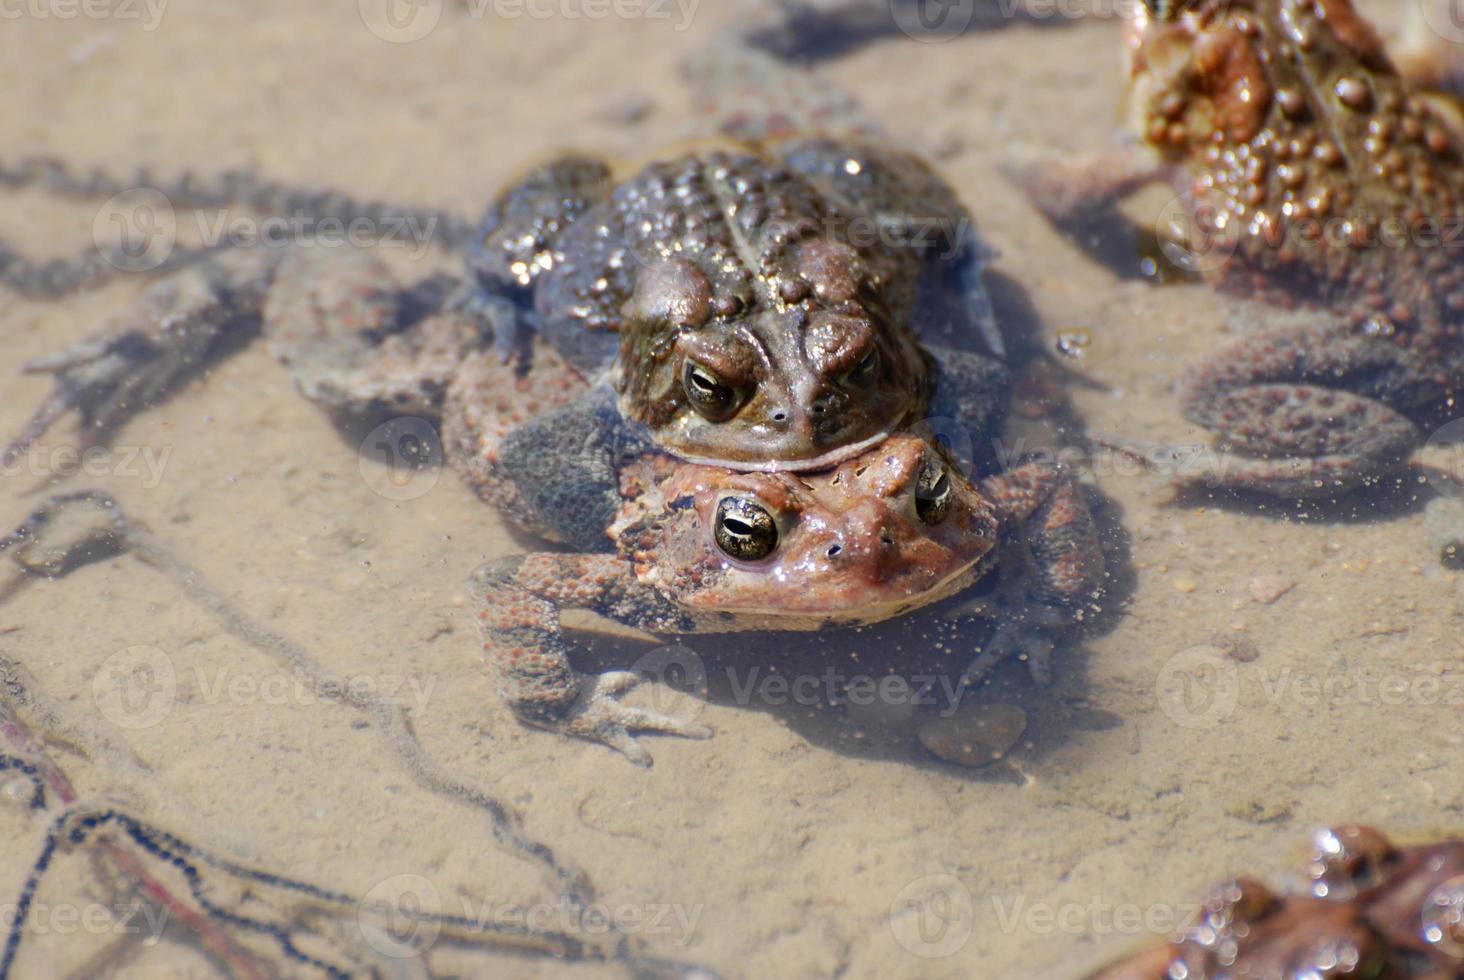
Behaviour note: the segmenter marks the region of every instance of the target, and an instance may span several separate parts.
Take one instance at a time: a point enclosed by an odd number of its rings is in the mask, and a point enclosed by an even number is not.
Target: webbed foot
[[[1066,610],[1038,602],[1012,602],[982,598],[953,608],[946,614],[948,619],[975,616],[994,619],[996,624],[993,634],[962,672],[961,683],[965,686],[977,685],[998,665],[1013,658],[1025,661],[1033,681],[1042,687],[1053,682],[1052,655],[1055,648],[1055,637],[1073,626],[1071,614]]]
[[[80,441],[84,448],[96,443],[135,413],[154,403],[199,369],[230,338],[256,328],[263,287],[270,273],[269,259],[238,255],[194,266],[149,286],[135,307],[91,338],[64,351],[28,362],[22,369],[25,374],[50,373],[54,379],[54,390],[36,411],[20,435],[0,453],[0,462],[10,463],[46,433],[63,415],[76,410],[82,422]]]
[[[486,333],[491,333],[494,348],[500,362],[526,371],[530,364],[535,331],[528,315],[521,305],[509,297],[484,288],[478,283],[470,282],[463,285],[449,297],[445,305],[446,311],[467,316],[484,326]]]
[[[556,726],[566,734],[601,743],[621,753],[638,766],[649,768],[652,764],[652,757],[633,736],[631,732],[650,732],[702,739],[711,737],[712,731],[709,727],[657,712],[624,705],[619,698],[640,683],[641,678],[630,671],[610,671],[602,674],[583,677],[578,698],[561,723]]]

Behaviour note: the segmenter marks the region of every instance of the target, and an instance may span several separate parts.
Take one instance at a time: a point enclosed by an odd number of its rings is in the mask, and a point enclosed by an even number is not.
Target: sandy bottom
[[[1040,691],[1012,664],[979,696],[1024,705],[1032,724],[1003,766],[970,771],[933,760],[872,709],[740,704],[734,687],[785,662],[858,674],[864,663],[950,635],[928,617],[815,642],[764,638],[701,645],[714,676],[709,704],[676,702],[716,730],[710,742],[649,739],[656,767],[640,772],[603,748],[520,727],[495,699],[478,659],[465,578],[484,558],[528,549],[448,471],[426,494],[399,501],[381,493],[383,469],[293,391],[287,375],[256,345],[126,427],[95,475],[59,476],[71,429],[48,436],[42,454],[0,479],[0,527],[13,527],[52,490],[104,487],[226,598],[336,672],[401,702],[426,753],[521,813],[524,831],[588,873],[604,906],[656,956],[709,966],[727,977],[1064,977],[1169,930],[1210,882],[1231,871],[1289,869],[1311,828],[1328,821],[1368,821],[1404,834],[1460,824],[1464,775],[1457,763],[1464,692],[1460,587],[1424,545],[1422,476],[1324,508],[1174,497],[1131,468],[1106,464],[1094,475],[1117,564],[1107,627],[1059,654],[1056,684]],[[150,32],[143,20],[21,17],[0,29],[0,75],[11,107],[0,119],[4,157],[51,153],[79,166],[212,173],[244,162],[279,180],[339,186],[350,193],[473,213],[519,169],[567,146],[634,158],[682,135],[687,124],[673,60],[731,19],[731,5],[704,3],[683,32],[672,19],[474,18],[449,4],[434,32],[412,44],[385,43],[365,28],[353,3],[173,1]],[[20,588],[0,606],[0,653],[24,666],[56,717],[29,719],[87,803],[135,812],[229,858],[356,896],[424,878],[444,911],[470,915],[554,900],[541,869],[497,844],[482,813],[421,787],[363,712],[310,695],[278,661],[232,635],[159,572],[125,556]],[[1082,149],[1110,140],[1119,114],[1116,25],[1078,22],[1049,29],[1021,25],[937,44],[888,41],[826,67],[902,139],[939,159],[1000,253],[997,268],[1025,289],[1049,331],[1087,337],[1071,398],[1092,431],[1183,443],[1202,439],[1174,409],[1172,381],[1229,329],[1226,304],[1201,287],[1121,279],[1049,228],[998,173],[999,158],[1017,142]],[[61,857],[41,886],[16,975],[210,976],[222,971],[175,924],[158,943],[64,913],[137,901],[81,852]],[[57,304],[6,297],[0,312],[5,374],[0,433],[15,433],[48,385],[12,367],[77,340],[138,295],[142,280],[129,278]],[[73,255],[90,241],[96,207],[7,193],[3,234],[31,255]],[[22,781],[0,782],[0,904],[20,894],[48,822],[22,805]],[[438,972],[555,977],[611,968],[441,946],[429,954]],[[139,657],[169,673],[175,688],[158,718],[93,694]],[[316,975],[257,938],[249,943],[282,974]],[[413,961],[376,957],[377,968],[415,976]],[[1153,215],[1164,194],[1134,202],[1135,215]],[[607,656],[633,659],[648,648],[627,642]],[[622,107],[639,101],[649,114],[627,123]]]

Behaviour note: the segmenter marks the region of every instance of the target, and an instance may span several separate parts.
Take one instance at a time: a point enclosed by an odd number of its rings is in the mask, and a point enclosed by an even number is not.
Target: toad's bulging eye
[[[939,525],[948,514],[952,495],[952,486],[947,469],[939,463],[927,462],[922,468],[916,483],[915,496],[915,503],[917,515],[924,524],[931,525]]]
[[[713,372],[692,360],[687,360],[683,370],[682,382],[687,398],[697,413],[713,423],[728,420],[739,408],[742,400],[737,390],[723,381]]]
[[[751,561],[761,560],[773,552],[778,542],[778,534],[776,522],[766,509],[743,498],[727,497],[718,504],[715,516],[714,537],[719,548],[732,558]]]
[[[879,365],[879,353],[877,349],[871,349],[847,375],[847,381],[857,384],[865,384],[872,380],[877,374]]]

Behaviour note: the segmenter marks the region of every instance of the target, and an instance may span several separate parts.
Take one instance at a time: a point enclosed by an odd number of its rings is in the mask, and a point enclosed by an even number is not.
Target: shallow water
[[[0,479],[0,527],[14,527],[53,490],[103,487],[230,603],[331,670],[402,706],[426,754],[521,814],[523,833],[589,875],[599,905],[650,954],[727,975],[1067,977],[1170,931],[1210,882],[1231,871],[1287,869],[1313,826],[1347,819],[1406,834],[1457,825],[1463,812],[1461,583],[1426,547],[1419,472],[1326,507],[1177,497],[1117,462],[1092,473],[1115,566],[1104,624],[1059,652],[1055,684],[1038,690],[1018,663],[1005,665],[977,698],[1023,705],[1030,724],[1002,764],[973,771],[934,760],[910,740],[907,721],[866,707],[786,703],[766,686],[737,693],[767,673],[856,676],[890,660],[941,667],[932,644],[963,637],[929,614],[859,633],[686,642],[710,667],[709,699],[670,702],[716,729],[710,742],[648,737],[655,769],[639,771],[604,748],[521,727],[498,701],[479,662],[466,576],[486,558],[533,549],[447,471],[420,496],[383,491],[388,473],[303,398],[258,344],[127,425],[89,473],[65,476],[68,425]],[[158,17],[8,17],[0,32],[4,157],[50,153],[81,169],[214,172],[245,163],[271,177],[471,215],[519,170],[566,146],[640,158],[688,132],[674,62],[738,16],[728,3],[661,18],[476,17],[452,4],[422,40],[390,44],[367,29],[355,4],[171,2]],[[21,587],[0,604],[0,655],[23,665],[55,709],[27,719],[86,804],[124,809],[228,859],[355,897],[417,890],[444,912],[477,918],[537,907],[545,924],[563,925],[542,867],[495,840],[486,814],[414,777],[369,714],[313,691],[276,658],[228,631],[159,570],[126,555]],[[821,68],[903,141],[934,158],[974,210],[1000,272],[1024,289],[1048,334],[1086,337],[1069,396],[1091,432],[1179,443],[1204,441],[1176,412],[1172,381],[1229,329],[1226,303],[1202,286],[1120,278],[1050,228],[998,172],[999,155],[1018,141],[1076,149],[1104,146],[1119,125],[1118,26],[1095,21],[1006,27],[928,45],[895,38],[857,49]],[[122,925],[115,908],[152,908],[110,868],[80,852],[61,856],[41,883],[14,975],[211,976],[227,972],[176,920],[153,942],[146,916]],[[0,312],[6,371],[0,433],[16,433],[49,385],[8,368],[80,339],[138,295],[146,277],[128,277],[55,304],[7,297]],[[91,240],[97,207],[8,192],[3,235],[32,256],[71,256]],[[426,956],[433,974],[560,976],[622,969],[440,942]],[[21,894],[46,830],[9,782],[0,782],[0,904]],[[352,932],[353,914],[319,930],[349,957],[402,977],[424,968],[381,937]],[[95,693],[117,668],[141,662],[172,678],[164,700],[122,704]],[[271,971],[314,976],[267,938],[243,939]],[[626,664],[651,648],[629,637],[595,653]],[[392,259],[414,273],[451,266],[431,251]],[[289,892],[267,896],[277,914],[305,916]],[[237,900],[238,883],[214,873],[209,894]],[[1359,4],[1393,34],[1390,4]],[[1163,193],[1126,206],[1150,215]],[[629,121],[623,107],[643,100],[650,111]]]

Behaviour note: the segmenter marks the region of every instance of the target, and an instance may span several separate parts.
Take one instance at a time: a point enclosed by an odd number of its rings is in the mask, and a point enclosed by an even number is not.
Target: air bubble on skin
[[[1367,318],[1362,327],[1363,334],[1370,337],[1393,337],[1397,331],[1396,326],[1390,318],[1380,315],[1375,315]]]
[[[1439,885],[1428,897],[1424,905],[1421,935],[1424,940],[1437,949],[1457,958],[1464,959],[1464,876],[1458,876]]]
[[[1076,328],[1060,331],[1057,337],[1056,348],[1059,353],[1067,357],[1078,358],[1084,355],[1092,342],[1092,334],[1085,329]]]

